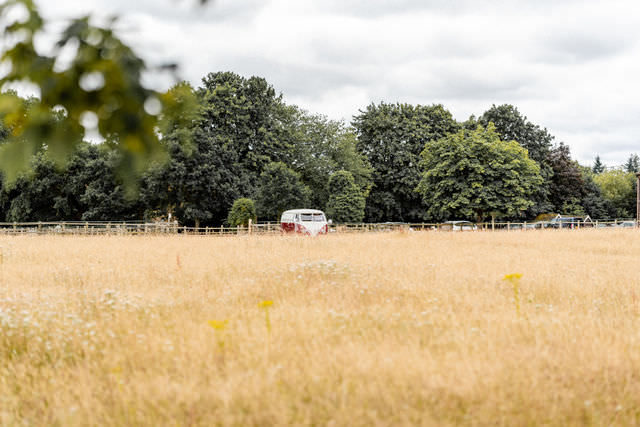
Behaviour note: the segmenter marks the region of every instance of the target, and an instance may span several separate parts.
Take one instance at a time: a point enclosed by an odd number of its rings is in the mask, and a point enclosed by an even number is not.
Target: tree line
[[[365,106],[348,125],[288,104],[264,78],[256,77],[245,78],[230,71],[208,74],[197,89],[183,83],[168,91],[174,104],[194,104],[174,115],[165,113],[157,130],[164,155],[148,161],[146,171],[126,179],[121,172],[126,159],[111,138],[101,143],[81,142],[63,166],[52,154],[51,144],[44,139],[30,161],[30,170],[4,182],[0,195],[0,221],[116,220],[149,220],[171,214],[186,225],[219,225],[228,221],[233,201],[254,202],[258,221],[275,221],[285,209],[303,207],[322,209],[336,222],[420,222],[453,219],[485,220],[490,217],[530,220],[548,213],[589,215],[593,218],[632,217],[635,213],[635,172],[638,168],[638,155],[632,155],[624,168],[606,169],[597,156],[592,168],[572,160],[569,146],[556,142],[548,130],[527,120],[514,105],[494,105],[478,117],[458,122],[443,105],[416,105],[382,102]],[[19,120],[8,122],[0,115],[0,141],[6,141]],[[21,114],[31,114],[30,106],[39,104],[31,99],[21,99]]]

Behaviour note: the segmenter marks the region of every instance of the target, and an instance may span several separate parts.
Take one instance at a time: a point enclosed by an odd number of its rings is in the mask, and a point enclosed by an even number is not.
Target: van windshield
[[[301,216],[301,221],[306,222],[321,222],[325,220],[323,214],[319,213],[302,213]]]

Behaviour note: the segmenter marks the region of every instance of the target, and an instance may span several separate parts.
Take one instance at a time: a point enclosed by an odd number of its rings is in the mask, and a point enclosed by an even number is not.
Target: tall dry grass
[[[640,233],[634,231],[584,230],[498,233],[416,233],[333,235],[321,238],[277,237],[1,237],[0,292],[0,425],[405,425],[527,425],[640,424]],[[513,282],[501,278],[510,273],[519,273],[517,313]]]

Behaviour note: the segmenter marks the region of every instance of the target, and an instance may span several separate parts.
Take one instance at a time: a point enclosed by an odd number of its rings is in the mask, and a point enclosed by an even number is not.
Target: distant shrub
[[[230,226],[241,226],[245,227],[248,226],[249,220],[256,221],[257,216],[254,201],[248,198],[240,198],[234,202],[229,212],[227,221]]]

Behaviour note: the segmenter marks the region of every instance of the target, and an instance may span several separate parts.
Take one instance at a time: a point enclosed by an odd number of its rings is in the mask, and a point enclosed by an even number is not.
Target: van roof
[[[293,210],[288,210],[283,212],[283,214],[290,214],[305,213],[324,214],[324,212],[320,210],[312,209],[291,209]]]

